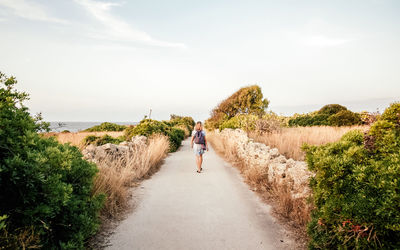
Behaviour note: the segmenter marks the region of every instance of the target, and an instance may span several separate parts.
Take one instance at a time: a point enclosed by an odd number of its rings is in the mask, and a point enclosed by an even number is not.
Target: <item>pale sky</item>
[[[400,101],[400,1],[393,0],[277,1],[232,1],[147,0],[143,1],[113,0],[0,0],[0,72],[18,77],[18,89],[27,91],[32,99],[27,103],[33,113],[41,111],[47,121],[139,121],[152,107],[154,119],[169,119],[169,114],[190,115],[198,121],[208,118],[210,110],[220,102],[242,86],[257,84],[261,86],[265,97],[271,101],[270,110],[285,114],[312,111],[328,103],[344,104],[355,111],[380,109],[393,101]]]

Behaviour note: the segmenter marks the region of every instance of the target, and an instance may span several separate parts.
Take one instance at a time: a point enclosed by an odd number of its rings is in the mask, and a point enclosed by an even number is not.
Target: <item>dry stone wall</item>
[[[308,170],[307,165],[304,161],[296,161],[292,159],[288,159],[284,156],[280,154],[277,148],[271,148],[264,144],[255,142],[247,136],[247,133],[239,129],[234,130],[232,129],[225,129],[221,131],[217,130],[214,132],[228,140],[232,140],[237,145],[235,145],[238,157],[248,165],[248,167],[258,167],[267,168],[268,176],[268,181],[272,183],[285,184],[291,188],[291,193],[293,198],[302,198],[306,197],[310,194],[309,179],[313,174]]]
[[[147,138],[144,136],[134,136],[130,141],[126,141],[122,142],[118,145],[113,144],[109,143],[99,146],[89,145],[82,151],[84,158],[90,161],[97,163],[111,163],[116,161],[120,161],[122,163],[126,163],[127,159],[130,154],[134,154],[139,151],[139,149],[146,147]]]

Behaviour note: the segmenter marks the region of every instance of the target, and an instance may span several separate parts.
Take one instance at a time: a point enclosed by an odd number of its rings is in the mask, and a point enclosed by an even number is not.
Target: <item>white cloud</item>
[[[36,3],[28,2],[24,0],[0,0],[0,6],[4,6],[11,10],[12,10],[13,14],[20,17],[31,20],[42,21],[61,23],[67,23],[67,21],[50,16],[46,11],[44,7]]]
[[[310,20],[303,26],[296,31],[288,32],[286,33],[289,39],[306,46],[323,48],[334,47],[340,46],[357,40],[352,32],[345,28],[330,24],[321,19],[314,18]]]
[[[301,38],[301,42],[305,44],[305,45],[319,47],[333,47],[342,45],[352,41],[354,39],[337,38],[333,38],[322,35],[312,35],[314,36],[309,36]]]
[[[115,3],[104,2],[100,2],[92,0],[76,0],[74,1],[81,5],[107,29],[96,33],[91,35],[91,36],[95,38],[116,41],[141,43],[146,45],[162,47],[168,47],[185,48],[186,46],[181,43],[174,43],[158,40],[153,38],[145,32],[133,28],[127,23],[119,18],[114,16],[110,13],[111,7],[116,6],[121,6],[121,4]]]

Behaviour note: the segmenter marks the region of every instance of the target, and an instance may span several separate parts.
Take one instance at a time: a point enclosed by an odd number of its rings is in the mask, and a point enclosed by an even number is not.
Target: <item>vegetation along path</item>
[[[283,228],[270,216],[270,207],[261,202],[242,180],[237,170],[217,156],[213,149],[205,154],[203,168],[203,172],[199,174],[195,172],[195,159],[191,148],[189,139],[186,139],[179,151],[170,155],[166,160],[160,171],[151,178],[143,182],[141,186],[135,192],[135,196],[140,196],[137,206],[133,212],[117,227],[110,239],[109,249],[293,249],[294,245]]]

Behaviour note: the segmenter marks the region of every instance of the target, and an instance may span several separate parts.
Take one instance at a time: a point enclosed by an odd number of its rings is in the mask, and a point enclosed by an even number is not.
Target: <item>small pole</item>
[[[151,118],[152,109],[150,107],[149,118],[150,120]]]

